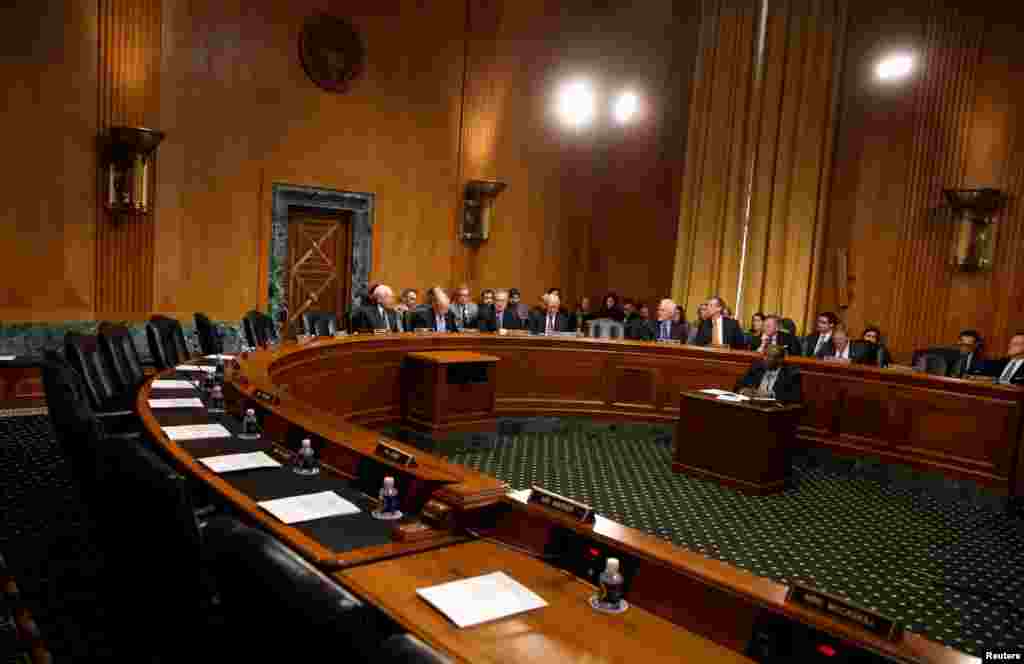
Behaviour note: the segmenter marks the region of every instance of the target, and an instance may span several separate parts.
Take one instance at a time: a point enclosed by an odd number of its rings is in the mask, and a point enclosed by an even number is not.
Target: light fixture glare
[[[617,98],[614,103],[613,110],[613,114],[616,122],[620,124],[624,124],[630,121],[635,116],[639,109],[639,97],[634,91],[623,91]]]
[[[876,75],[881,80],[892,80],[906,77],[913,70],[913,57],[907,54],[895,54],[882,59],[876,66]]]
[[[593,119],[595,112],[595,95],[590,85],[586,81],[578,80],[564,84],[558,94],[557,113],[564,123],[570,126],[579,128],[589,124]]]

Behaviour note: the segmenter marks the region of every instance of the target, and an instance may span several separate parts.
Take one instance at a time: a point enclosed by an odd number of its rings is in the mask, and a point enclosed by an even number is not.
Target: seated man
[[[742,349],[746,347],[746,342],[744,334],[736,320],[725,316],[723,311],[726,307],[724,300],[718,296],[713,296],[707,300],[705,312],[706,318],[702,320],[694,340],[694,345],[705,346],[711,345],[720,346],[724,345],[736,349]]]
[[[401,294],[399,303],[395,306],[395,310],[398,315],[400,331],[408,332],[413,330],[412,322],[413,312],[415,311],[418,299],[418,291],[413,288],[406,288]]]
[[[494,306],[488,308],[485,314],[481,317],[479,330],[486,332],[497,332],[503,329],[521,330],[523,326],[522,320],[510,305],[509,291],[500,288],[494,292]]]
[[[554,292],[542,296],[544,311],[538,311],[530,320],[530,331],[535,334],[547,334],[555,332],[567,332],[572,331],[568,314],[564,313],[561,309],[561,303],[559,298]]]
[[[865,330],[862,336],[862,341],[871,345],[875,349],[878,366],[883,368],[891,365],[891,356],[886,346],[882,342],[881,329],[875,326],[868,326]]]
[[[865,342],[851,342],[845,327],[837,326],[831,330],[830,344],[823,344],[816,358],[824,360],[860,364],[877,364],[877,349]]]
[[[455,290],[455,301],[451,308],[455,316],[457,325],[462,328],[476,328],[478,325],[479,312],[477,304],[471,301],[470,291],[467,285],[463,284]]]
[[[968,329],[960,332],[957,345],[960,351],[959,355],[956,360],[949,365],[946,376],[965,379],[972,375],[982,374],[986,369],[986,365],[982,358],[982,342],[980,334],[976,330]]]
[[[448,297],[440,287],[435,287],[431,289],[431,310],[416,312],[413,319],[413,325],[414,329],[428,328],[436,332],[458,332],[454,315],[450,308],[450,302]]]
[[[655,313],[655,320],[634,319],[625,329],[625,335],[627,339],[631,339],[647,341],[673,341],[685,342],[685,330],[683,326],[674,323],[673,318],[677,309],[675,303],[670,299],[661,300]]]
[[[996,383],[1018,386],[1024,386],[1024,331],[1019,331],[1011,338],[1006,358],[990,361],[985,368],[985,374],[994,378]]]
[[[775,315],[767,315],[763,321],[760,335],[752,338],[750,350],[755,351],[760,351],[771,345],[780,345],[790,356],[801,356],[801,345],[798,338],[780,329],[779,324],[779,317]]]
[[[386,285],[381,284],[375,287],[370,293],[370,302],[356,310],[352,320],[353,330],[359,332],[372,332],[376,330],[399,331],[398,314],[392,309],[394,298],[392,290]]]
[[[734,391],[746,396],[764,398],[773,398],[781,402],[797,403],[802,400],[801,378],[799,370],[794,367],[785,366],[785,350],[779,345],[768,345],[764,351],[765,355],[764,359],[755,362],[744,376],[737,382]]]
[[[833,350],[831,338],[833,330],[839,323],[839,318],[834,312],[823,312],[818,315],[816,323],[816,333],[805,338],[804,347],[804,355],[808,357],[818,357],[823,353],[832,353]]]

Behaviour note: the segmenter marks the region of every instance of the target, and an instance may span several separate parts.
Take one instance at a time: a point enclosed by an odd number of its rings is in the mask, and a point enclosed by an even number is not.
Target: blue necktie
[[[671,324],[667,320],[662,322],[661,339],[665,340],[670,338],[670,330],[669,325]]]
[[[445,321],[443,316],[437,316],[437,331],[444,332],[445,330]]]

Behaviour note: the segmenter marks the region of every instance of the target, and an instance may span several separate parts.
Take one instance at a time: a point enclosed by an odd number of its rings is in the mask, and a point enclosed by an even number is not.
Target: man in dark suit
[[[1011,338],[1006,358],[992,361],[986,364],[985,374],[994,378],[995,382],[1006,385],[1024,386],[1024,331],[1019,331]]]
[[[535,334],[547,334],[557,332],[567,332],[572,331],[568,314],[562,311],[559,297],[552,292],[543,296],[544,310],[536,313],[530,320],[530,331]]]
[[[806,336],[804,344],[804,355],[808,357],[818,357],[822,354],[832,354],[834,350],[831,339],[833,329],[839,324],[839,318],[834,312],[823,312],[818,315],[816,323],[816,333]]]
[[[846,328],[837,325],[831,332],[830,344],[823,344],[816,358],[828,361],[836,361],[857,364],[877,364],[877,348],[864,341],[850,341]]]
[[[631,339],[647,341],[677,341],[685,344],[687,331],[685,321],[675,322],[673,318],[677,308],[674,302],[669,299],[662,299],[656,311],[654,320],[636,319],[629,324],[625,330],[626,339]]]
[[[774,398],[781,402],[799,403],[802,399],[801,377],[798,368],[785,366],[785,350],[779,345],[770,345],[765,348],[765,356],[763,360],[755,361],[746,374],[737,382],[734,391],[747,396]]]
[[[399,331],[398,314],[392,308],[394,298],[392,290],[386,285],[377,286],[370,294],[370,303],[358,308],[352,319],[353,330],[359,332],[372,332],[376,330]]]
[[[801,356],[801,345],[797,337],[781,329],[779,325],[779,317],[775,315],[768,315],[764,319],[760,336],[754,336],[752,340],[750,350],[759,351],[771,345],[780,345],[789,356]]]
[[[947,376],[958,378],[967,378],[968,376],[982,374],[986,369],[986,364],[982,357],[982,342],[980,334],[975,330],[970,329],[961,331],[957,346],[961,352],[955,361],[951,363],[947,370]]]
[[[700,346],[716,345],[720,346],[724,345],[736,349],[742,349],[746,347],[745,337],[737,321],[723,316],[723,310],[726,306],[724,300],[718,296],[713,296],[706,302],[706,318],[702,321],[695,337],[694,344]]]
[[[458,332],[455,317],[450,308],[450,302],[448,297],[440,287],[431,288],[432,296],[432,306],[430,310],[416,312],[414,319],[414,329],[420,329],[427,328],[436,332]]]
[[[480,320],[480,330],[484,332],[498,332],[502,330],[520,330],[523,326],[523,322],[516,311],[510,306],[508,290],[500,289],[495,291],[493,307],[489,307]]]
[[[471,301],[470,291],[467,285],[462,284],[455,290],[455,302],[452,304],[451,309],[456,318],[457,325],[462,328],[478,328],[479,309],[477,304]]]

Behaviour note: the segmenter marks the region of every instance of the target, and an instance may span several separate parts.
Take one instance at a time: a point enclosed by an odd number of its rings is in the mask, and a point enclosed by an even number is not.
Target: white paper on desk
[[[546,601],[501,571],[425,588],[417,589],[417,593],[461,628],[474,625],[546,606]]]
[[[704,389],[700,390],[700,392],[717,396],[731,394],[731,392],[715,388]]]
[[[163,398],[161,399],[149,399],[148,403],[151,408],[205,408],[205,406],[199,398]]]
[[[197,425],[183,425],[163,427],[163,430],[171,440],[189,440],[213,438],[223,438],[232,436],[231,432],[221,424],[199,424]]]
[[[197,459],[216,473],[221,473],[259,468],[278,467],[282,465],[263,451],[248,453],[238,453],[205,457]]]
[[[0,361],[11,361],[16,359],[16,355],[4,355],[0,356]]]
[[[184,380],[156,380],[150,385],[155,389],[191,389],[195,387],[194,383]]]
[[[258,502],[258,505],[286,524],[295,523],[334,516],[356,514],[361,511],[357,506],[343,498],[333,491],[326,491],[317,493],[270,500]]]
[[[204,359],[234,359],[235,355],[229,354],[213,354],[204,356]]]
[[[188,372],[199,372],[216,373],[216,367],[212,366],[191,365],[184,364],[175,367],[175,371]]]
[[[735,402],[750,401],[749,397],[743,395],[730,393],[725,393],[717,396],[717,399],[728,401]]]

